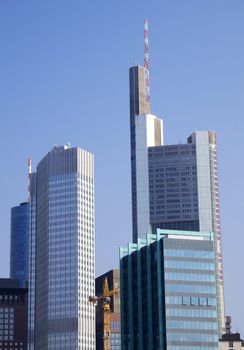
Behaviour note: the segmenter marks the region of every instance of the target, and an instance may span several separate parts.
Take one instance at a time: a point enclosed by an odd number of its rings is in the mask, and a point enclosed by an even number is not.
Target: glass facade
[[[30,217],[29,224],[29,233],[30,231],[29,238],[29,280],[28,287],[29,285],[28,296],[28,350],[34,350],[34,338],[35,316],[35,253],[36,231],[36,173],[32,173],[30,176],[30,209],[29,213]]]
[[[20,287],[26,287],[28,279],[28,258],[29,254],[28,250],[29,234],[29,203],[25,202],[11,209],[11,223],[10,262],[10,277],[18,281]]]
[[[137,244],[129,244],[127,249],[121,248],[120,253],[121,279],[121,333],[122,349],[165,349],[189,350],[193,349],[218,350],[218,315],[217,311],[216,274],[214,259],[214,249],[213,234],[208,233],[179,231],[157,230],[157,235],[147,235],[147,239],[139,239]]]
[[[209,242],[202,244],[194,242],[175,242],[166,240],[164,246],[164,270],[165,292],[165,308],[167,337],[167,346],[177,346],[178,349],[188,349],[188,347],[201,346],[204,344],[206,350],[218,348],[218,329],[217,300],[215,279],[216,279],[214,259],[214,246],[213,242]]]
[[[110,300],[110,311],[111,309],[110,318],[110,346],[111,350],[117,350],[121,348],[120,322],[120,297],[119,293],[112,296]],[[96,283],[96,295],[102,295],[103,291],[103,285],[105,277],[107,278],[109,290],[120,289],[120,273],[119,269],[110,270],[110,271],[96,278],[95,285]],[[96,350],[104,350],[104,321],[103,302],[101,299],[96,306]]]
[[[198,200],[197,177],[197,171],[196,148],[195,144],[181,144],[179,145],[166,145],[159,147],[148,147],[148,154],[149,179],[150,201],[150,220],[154,233],[157,228],[166,229],[180,230],[199,231]]]
[[[32,243],[32,250],[34,259],[31,263],[35,264],[31,296],[34,288],[34,300],[30,301],[29,305],[35,304],[34,313],[35,324],[34,335],[34,349],[39,350],[82,349],[95,350],[95,308],[88,301],[90,295],[95,295],[94,281],[95,277],[94,246],[94,190],[93,155],[79,148],[72,148],[68,146],[56,146],[44,157],[37,167],[35,187],[33,199],[34,210],[33,235],[35,239]],[[29,337],[30,341],[33,330],[33,326],[30,322]]]
[[[136,206],[137,210],[136,223],[138,231],[136,238],[146,237],[146,233],[156,233],[157,229],[179,230],[213,232],[215,233],[214,243],[216,272],[217,292],[217,303],[219,319],[219,335],[224,331],[224,299],[220,219],[219,197],[218,186],[218,172],[217,155],[216,136],[215,132],[209,131],[199,131],[194,133],[188,138],[188,142],[184,144],[170,145],[166,145],[147,147],[147,153],[148,165],[144,164],[143,181],[139,182],[142,175],[141,168],[137,166],[136,171],[137,201]],[[135,139],[138,145],[146,143],[148,133],[150,128],[146,125],[144,133],[140,133],[140,129],[135,129]],[[150,217],[148,220],[148,212],[144,209],[141,216],[139,209],[142,205],[146,208],[150,207]],[[145,230],[143,224],[146,218],[149,222],[149,229]],[[150,192],[140,198],[140,193],[146,193],[145,184]],[[140,153],[136,159],[140,163]],[[135,233],[132,240],[136,242]],[[133,211],[134,213],[134,202],[132,202]]]

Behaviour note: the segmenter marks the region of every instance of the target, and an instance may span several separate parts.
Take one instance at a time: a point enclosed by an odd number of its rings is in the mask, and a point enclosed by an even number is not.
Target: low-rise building
[[[241,333],[225,333],[227,334],[223,334],[222,337],[219,342],[219,350],[243,350],[244,348],[244,340],[241,339],[240,334]]]
[[[4,278],[0,280],[0,350],[27,350],[27,316],[28,294],[28,290],[25,288],[20,288],[17,280]]]

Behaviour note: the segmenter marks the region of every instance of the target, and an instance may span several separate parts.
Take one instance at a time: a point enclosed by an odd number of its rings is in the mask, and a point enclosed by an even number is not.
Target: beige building
[[[219,342],[219,350],[244,350],[244,340],[242,340],[239,333],[229,333],[223,335]]]

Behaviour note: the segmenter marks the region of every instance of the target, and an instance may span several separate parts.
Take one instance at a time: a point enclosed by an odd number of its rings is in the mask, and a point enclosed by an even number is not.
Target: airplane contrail
[[[119,99],[120,97],[121,96],[118,96],[114,97],[106,99],[103,100],[95,103],[91,105],[86,107],[85,109],[88,110],[86,109],[90,109],[96,106],[112,102]]]

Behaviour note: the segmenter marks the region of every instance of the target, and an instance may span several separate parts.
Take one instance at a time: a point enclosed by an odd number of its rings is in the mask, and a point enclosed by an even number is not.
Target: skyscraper
[[[29,226],[29,202],[25,202],[16,207],[11,208],[11,229],[10,252],[10,277],[17,280],[19,282],[19,286],[23,288],[27,286],[28,276],[28,258]]]
[[[148,147],[159,146],[163,144],[163,129],[162,120],[150,113],[150,101],[147,95],[147,87],[145,81],[147,74],[147,70],[145,67],[137,66],[130,67],[130,125],[131,159],[131,169],[132,201],[132,209],[133,241],[137,241],[137,237],[141,237],[143,232],[144,236],[147,232],[151,232],[150,217],[149,194],[149,189],[148,184],[149,180],[148,163]]]
[[[121,294],[121,336],[122,350],[138,349],[181,350],[201,349],[212,350],[218,350],[218,338],[217,298],[216,291],[213,234],[209,232],[175,231],[158,229],[156,234],[150,234],[144,239],[138,239],[137,243],[129,244],[127,248],[120,248]]]
[[[35,236],[32,246],[32,255],[31,264],[35,263],[34,269],[29,268],[32,273],[31,284],[34,280],[35,290],[33,300],[29,301],[29,305],[35,305],[34,316],[35,326],[34,333],[35,350],[86,349],[95,350],[95,309],[88,301],[89,295],[94,295],[95,291],[94,230],[94,163],[92,154],[77,147],[66,146],[55,146],[38,164],[36,174],[31,176],[31,203],[34,207],[33,214],[33,227],[30,240]],[[33,326],[33,322],[29,322],[29,328]],[[29,334],[33,334],[33,327]]]
[[[187,143],[176,145],[164,145],[162,122],[156,116],[153,123],[150,111],[150,100],[147,96],[146,88],[147,67],[135,66],[130,68],[129,74],[130,84],[130,123],[131,145],[131,173],[132,195],[132,214],[133,242],[137,242],[137,238],[145,238],[147,233],[155,233],[158,228],[166,229],[210,231],[214,233],[215,255],[217,270],[217,284],[219,327],[220,334],[224,332],[225,325],[224,316],[224,299],[221,239],[218,182],[217,147],[215,132],[211,131],[194,132],[188,139]]]
[[[34,341],[35,319],[35,257],[36,227],[36,173],[31,173],[29,178],[30,182],[29,193],[29,203],[30,207],[29,218],[29,272],[28,289],[29,287],[28,294],[28,350],[34,350]]]

